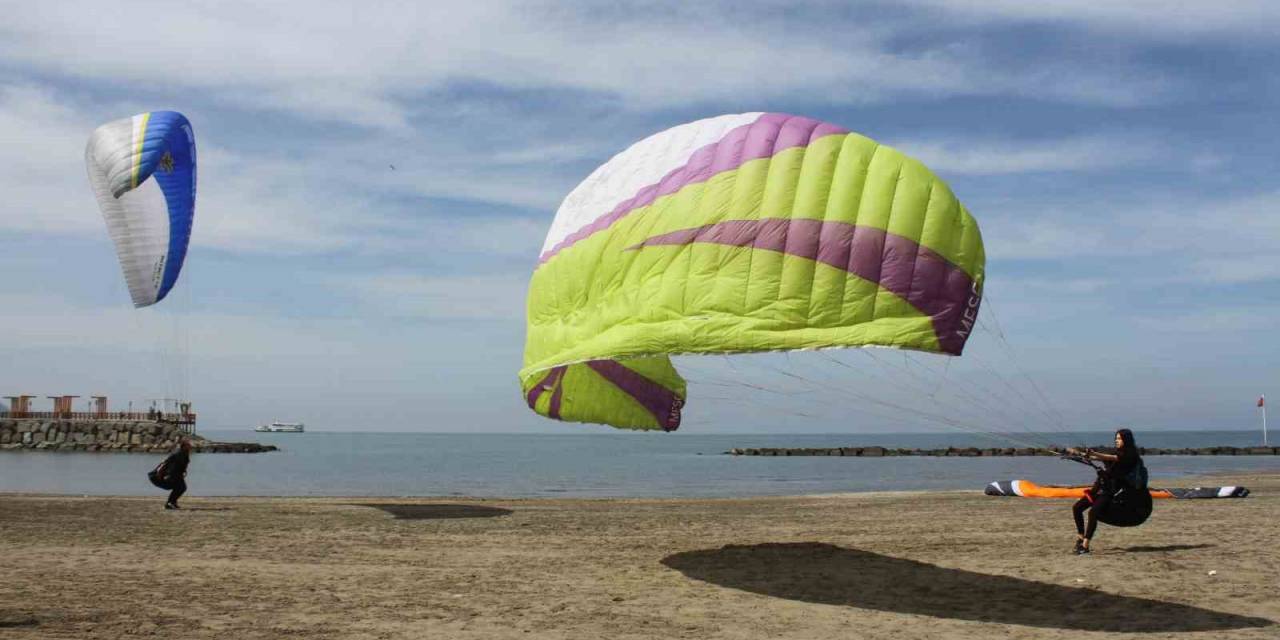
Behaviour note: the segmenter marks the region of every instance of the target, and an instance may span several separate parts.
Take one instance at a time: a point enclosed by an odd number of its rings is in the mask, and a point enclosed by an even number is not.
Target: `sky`
[[[971,421],[1039,429],[1038,418],[1077,429],[1256,428],[1258,394],[1280,395],[1280,122],[1279,3],[1259,1],[1171,4],[1159,2],[897,0],[893,2],[328,2],[0,2],[0,341],[0,395],[109,395],[114,406],[178,394],[191,398],[206,428],[244,428],[270,420],[305,421],[310,429],[586,433],[605,428],[558,424],[530,413],[519,390],[526,286],[559,201],[593,169],[636,140],[674,125],[729,112],[781,111],[830,121],[901,149],[941,175],[980,222],[987,252],[986,334],[955,364],[926,356],[854,353],[765,359],[681,359],[692,383],[684,430],[698,433],[934,430],[940,425],[892,407],[929,405],[932,415],[969,410]],[[182,111],[196,129],[200,176],[193,242],[179,285],[161,306],[134,311],[85,175],[83,152],[90,133],[100,123],[160,108]],[[965,379],[984,400],[961,408],[953,377]]]

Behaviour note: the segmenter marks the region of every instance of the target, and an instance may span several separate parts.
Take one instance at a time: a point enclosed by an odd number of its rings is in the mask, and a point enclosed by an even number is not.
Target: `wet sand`
[[[163,511],[161,493],[150,499],[0,495],[0,637],[9,638],[370,638],[1076,638],[1146,631],[1145,637],[1210,638],[1280,638],[1280,475],[1202,479],[1201,484],[1244,484],[1255,492],[1244,500],[1158,501],[1151,521],[1136,530],[1101,527],[1092,557],[1069,554],[1074,536],[1068,502],[986,497],[979,491],[717,500],[552,500],[187,498],[184,512]]]

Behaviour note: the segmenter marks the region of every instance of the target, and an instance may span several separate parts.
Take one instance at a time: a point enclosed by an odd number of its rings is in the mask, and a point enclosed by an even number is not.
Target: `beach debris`
[[[1217,571],[1215,570],[1210,570],[1207,575],[1211,577],[1217,575]]]

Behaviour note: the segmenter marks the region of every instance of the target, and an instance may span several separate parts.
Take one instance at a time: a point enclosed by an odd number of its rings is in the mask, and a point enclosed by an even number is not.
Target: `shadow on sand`
[[[1136,546],[1120,549],[1118,551],[1133,553],[1146,553],[1163,552],[1184,551],[1215,547],[1217,545],[1211,544],[1186,544],[1182,545],[1174,544],[1175,545],[1152,546]]]
[[[39,621],[34,617],[24,612],[8,611],[0,609],[0,629],[5,628],[30,627],[39,626]]]
[[[360,503],[352,506],[376,508],[392,515],[397,519],[415,520],[438,519],[482,518],[504,516],[509,515],[514,512],[509,509],[475,505],[453,504],[370,503]]]
[[[1012,577],[961,570],[820,543],[793,543],[734,546],[674,554],[663,559],[661,563],[694,579],[729,588],[798,601],[953,619],[1073,630],[1115,632],[1184,632],[1258,628],[1276,624],[1269,620],[1214,611],[1181,604],[1117,595],[1087,588],[1062,586]]]

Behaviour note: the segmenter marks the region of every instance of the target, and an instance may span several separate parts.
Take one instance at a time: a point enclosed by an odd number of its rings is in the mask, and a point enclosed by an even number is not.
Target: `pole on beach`
[[[1267,421],[1265,399],[1265,394],[1259,398],[1258,406],[1261,410],[1262,418],[1263,446],[1269,446],[1267,434]]]

